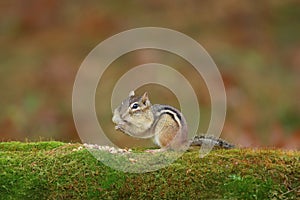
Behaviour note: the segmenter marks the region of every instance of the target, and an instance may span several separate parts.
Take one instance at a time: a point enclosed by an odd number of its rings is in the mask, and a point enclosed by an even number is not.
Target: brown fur
[[[166,114],[163,114],[160,119],[157,123],[155,130],[156,133],[158,133],[159,141],[158,141],[161,147],[167,147],[174,138],[178,132],[179,131],[179,127],[178,125],[173,119],[170,115]]]

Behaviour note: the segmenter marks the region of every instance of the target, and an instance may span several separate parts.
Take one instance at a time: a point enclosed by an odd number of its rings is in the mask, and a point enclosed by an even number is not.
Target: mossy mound
[[[121,172],[106,166],[97,160],[84,148],[79,148],[82,144],[68,144],[60,142],[40,142],[36,143],[2,142],[0,146],[0,193],[1,199],[215,199],[219,198],[234,199],[300,199],[300,152],[269,149],[250,149],[214,150],[204,158],[199,158],[199,153],[197,149],[193,149],[185,153],[172,164],[157,171],[139,174]]]

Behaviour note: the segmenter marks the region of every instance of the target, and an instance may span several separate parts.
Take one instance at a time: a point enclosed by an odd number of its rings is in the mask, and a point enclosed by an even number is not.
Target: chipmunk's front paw
[[[125,131],[125,124],[124,123],[120,123],[115,126],[115,130],[117,130],[123,132]]]

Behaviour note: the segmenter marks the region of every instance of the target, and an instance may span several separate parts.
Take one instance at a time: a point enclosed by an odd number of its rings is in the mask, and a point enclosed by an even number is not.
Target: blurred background
[[[52,139],[70,142],[80,142],[72,117],[72,88],[76,73],[87,54],[103,40],[122,31],[137,27],[154,26],[169,28],[179,31],[191,37],[200,43],[212,57],[222,74],[226,89],[228,101],[227,117],[221,137],[240,146],[263,147],[276,147],[288,149],[300,149],[300,2],[296,0],[274,0],[257,2],[232,0],[224,1],[176,1],[172,0],[162,1],[140,1],[136,0],[120,2],[106,0],[100,1],[82,1],[34,0],[18,1],[0,1],[0,141],[22,140],[47,140]],[[112,140],[121,146],[132,146],[139,142],[120,133],[115,133],[111,119],[110,100],[112,87],[118,79],[133,66],[149,62],[158,62],[169,65],[177,69],[189,79],[197,94],[200,103],[201,115],[200,130],[205,131],[210,115],[210,99],[204,84],[189,64],[172,54],[151,50],[143,50],[125,55],[116,60],[106,71],[100,82],[96,98],[97,115],[100,122],[111,135]],[[148,91],[152,102],[169,104],[177,107],[178,103],[173,93],[166,88],[155,85],[147,85],[139,88],[138,92]]]

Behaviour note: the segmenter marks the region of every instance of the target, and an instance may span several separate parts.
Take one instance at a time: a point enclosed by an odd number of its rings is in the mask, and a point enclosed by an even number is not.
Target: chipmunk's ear
[[[142,103],[147,106],[151,104],[150,103],[147,92],[145,92],[141,98]]]
[[[130,97],[131,97],[135,96],[135,92],[134,91],[130,91],[129,96]]]

